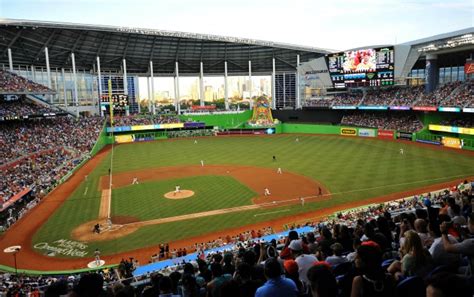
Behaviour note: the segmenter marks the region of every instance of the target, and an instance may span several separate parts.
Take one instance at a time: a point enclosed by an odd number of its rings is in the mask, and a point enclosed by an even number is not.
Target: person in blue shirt
[[[285,278],[282,274],[283,274],[283,270],[281,265],[279,261],[275,258],[270,258],[266,260],[264,267],[264,271],[267,281],[262,287],[258,288],[256,292],[255,297],[298,297],[298,290],[294,282],[290,279]]]

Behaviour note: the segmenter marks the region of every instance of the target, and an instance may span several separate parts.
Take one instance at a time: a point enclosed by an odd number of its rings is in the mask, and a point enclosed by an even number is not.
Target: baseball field
[[[432,146],[400,142],[350,137],[287,134],[283,135],[232,137],[207,137],[195,139],[179,139],[119,145],[105,149],[91,160],[68,181],[59,187],[34,210],[5,234],[1,247],[18,241],[38,255],[40,260],[19,260],[26,268],[39,269],[41,260],[55,260],[62,264],[50,269],[83,267],[92,256],[94,249],[99,248],[106,261],[116,261],[125,256],[151,255],[158,244],[169,242],[172,248],[235,232],[261,226],[281,228],[285,222],[302,222],[324,216],[331,212],[369,203],[385,201],[418,192],[422,193],[474,175],[474,158],[471,152],[442,149]],[[101,234],[92,233],[95,223],[101,223]],[[10,259],[3,259],[2,264],[9,264]],[[111,226],[106,221],[107,216],[112,219]],[[271,195],[263,195],[266,188]],[[109,180],[109,168],[113,179]]]

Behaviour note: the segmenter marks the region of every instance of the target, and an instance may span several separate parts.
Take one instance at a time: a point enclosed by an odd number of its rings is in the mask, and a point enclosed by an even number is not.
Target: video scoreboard
[[[333,54],[328,55],[328,67],[332,82],[336,88],[340,88],[358,86],[376,86],[393,85],[394,81],[394,47],[385,47],[383,48],[373,48],[356,50]]]
[[[128,95],[122,94],[113,94],[112,97],[113,110],[115,114],[116,113],[120,114],[125,113],[125,110],[129,108],[129,100]],[[108,113],[109,111],[110,100],[108,95],[102,95],[101,98],[101,107],[102,105],[105,111],[106,109]]]

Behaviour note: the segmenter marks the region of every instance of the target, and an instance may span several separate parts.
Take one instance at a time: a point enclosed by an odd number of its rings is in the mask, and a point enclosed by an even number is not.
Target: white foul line
[[[85,196],[86,195],[88,190],[88,185],[85,189],[83,196],[84,195]]]

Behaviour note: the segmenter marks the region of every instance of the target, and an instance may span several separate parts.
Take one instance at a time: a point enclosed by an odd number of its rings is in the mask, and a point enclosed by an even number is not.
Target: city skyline
[[[224,76],[205,77],[203,81],[204,91],[204,102],[211,102],[225,97],[224,82]],[[198,100],[200,96],[199,76],[188,77],[179,77],[179,90],[180,100]],[[155,101],[174,100],[175,96],[174,77],[154,77]],[[235,98],[248,99],[250,94],[249,89],[249,81],[248,76],[228,76],[228,98]],[[272,84],[270,75],[259,75],[257,76],[252,76],[252,97],[264,95],[271,97]],[[149,78],[145,77],[138,77],[138,97],[140,101],[149,100]]]

